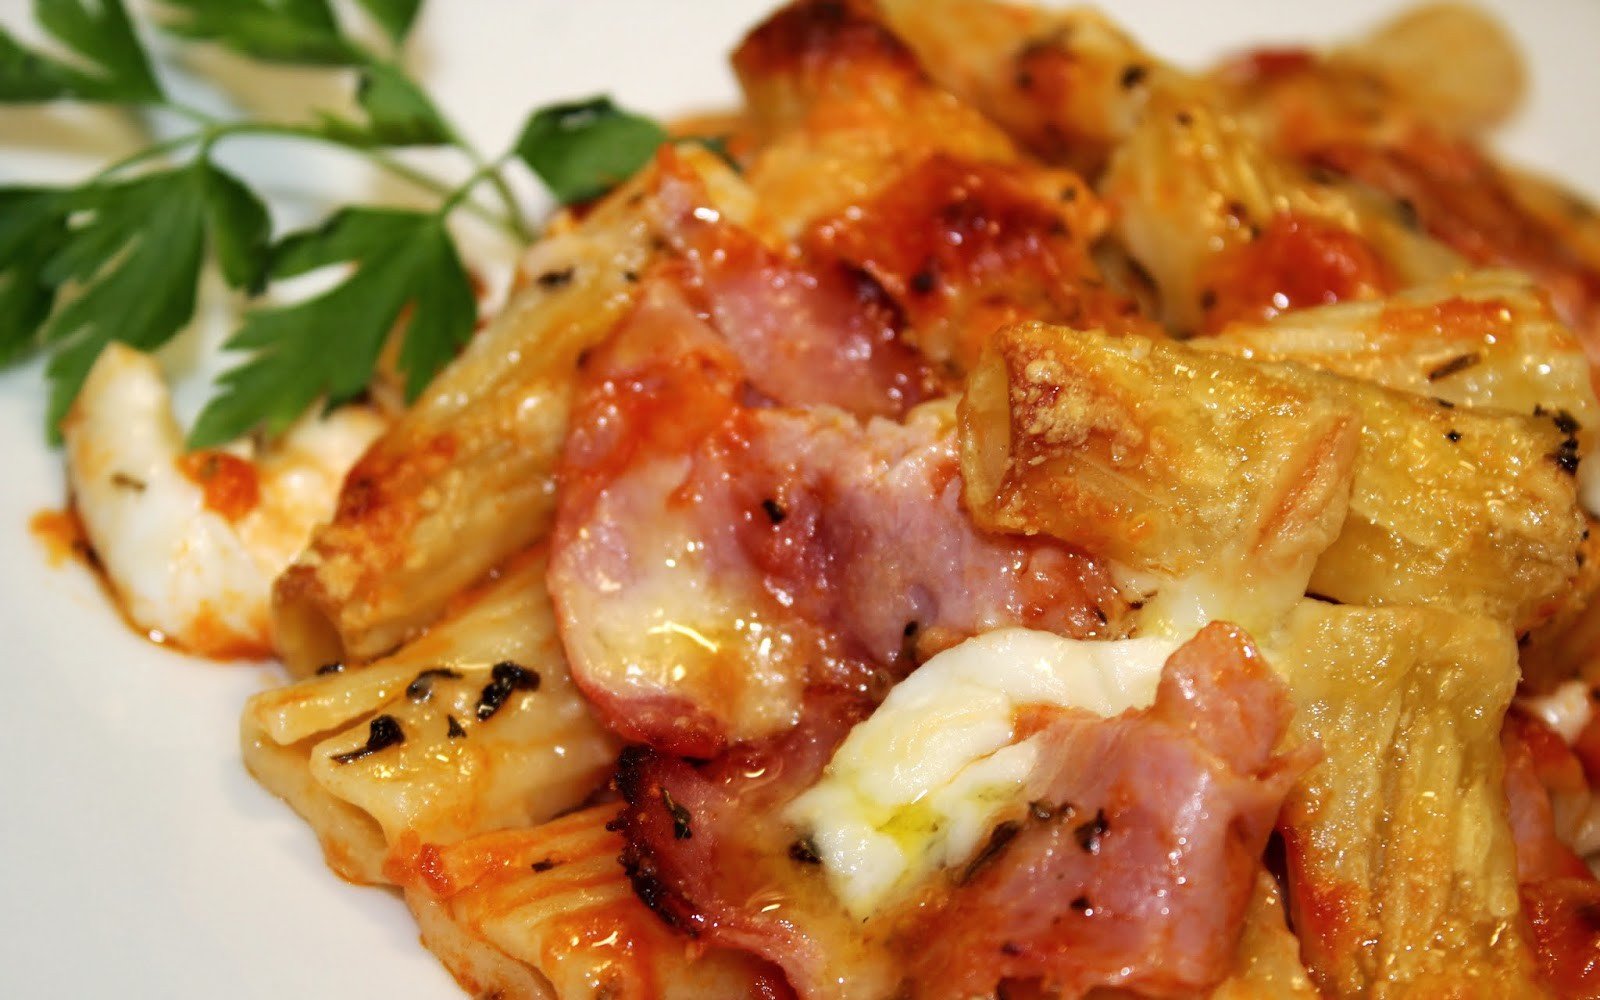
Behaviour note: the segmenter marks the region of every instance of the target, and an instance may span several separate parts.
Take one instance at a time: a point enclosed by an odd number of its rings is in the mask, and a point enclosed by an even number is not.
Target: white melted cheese
[[[1582,680],[1570,680],[1545,695],[1517,698],[1517,704],[1523,709],[1541,720],[1569,745],[1575,743],[1581,733],[1593,718],[1594,708],[1590,687]]]
[[[861,920],[938,869],[961,864],[973,855],[1004,813],[1017,809],[1039,752],[1037,736],[1017,742],[1013,724],[1017,710],[1033,704],[1075,708],[1106,716],[1149,705],[1154,699],[1163,664],[1180,643],[1163,637],[1101,642],[1072,640],[1044,632],[1011,627],[975,637],[928,660],[892,691],[871,717],[854,728],[836,753],[819,782],[791,804],[787,817],[810,836],[831,888],[854,916]]]
[[[1591,454],[1581,461],[1579,470],[1580,488],[1580,497],[1582,505],[1591,516],[1600,518],[1600,451]]]

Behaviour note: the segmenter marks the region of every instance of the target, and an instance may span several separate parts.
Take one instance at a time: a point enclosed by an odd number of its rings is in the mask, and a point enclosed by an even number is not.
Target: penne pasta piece
[[[579,224],[536,245],[522,265],[533,277],[387,434],[379,439],[348,476],[332,522],[318,529],[307,549],[275,584],[273,614],[280,654],[292,672],[303,675],[324,662],[374,660],[419,632],[441,612],[453,594],[547,532],[554,501],[553,467],[565,437],[572,384],[581,355],[602,338],[632,302],[636,279],[656,252],[662,185],[678,177],[716,176],[715,188],[738,185],[726,166],[705,150],[684,147],[612,194]]]
[[[1358,412],[1324,390],[1271,376],[1252,364],[1194,352],[1181,345],[1025,324],[998,333],[969,381],[960,413],[962,460],[967,506],[987,530],[1051,534],[1140,572],[1193,584],[1168,587],[1163,600],[1205,605],[1203,614],[1163,612],[1194,627],[1218,616],[1255,628],[1269,625],[1303,593],[1315,561],[1340,531],[1357,446]]]
[[[1460,268],[1457,255],[1409,228],[1399,210],[1326,179],[1318,180],[1273,156],[1206,85],[1187,83],[1163,88],[1152,95],[1139,123],[1116,152],[1099,187],[1114,212],[1114,233],[1155,284],[1165,324],[1181,333],[1214,331],[1232,320],[1270,318],[1293,308],[1375,298],[1394,290],[1439,279]]]
[[[1495,161],[1472,134],[1514,103],[1521,74],[1507,48],[1503,31],[1484,15],[1451,5],[1418,12],[1367,42],[1323,56],[1307,50],[1265,51],[1226,64],[1212,76],[1241,123],[1283,161],[1300,165],[1328,183],[1390,201],[1405,225],[1442,243],[1478,267],[1514,267],[1534,278],[1549,294],[1558,313],[1574,328],[1594,364],[1600,365],[1600,227],[1589,201],[1560,185]]]
[[[1177,75],[1177,71],[1148,53],[1100,12],[1087,8],[1051,11],[1034,7],[977,0],[881,0],[879,5],[892,29],[906,41],[938,81],[1001,125],[1027,148],[1051,162],[1064,163],[1093,177],[1102,169],[1113,147],[1125,139],[1138,119],[1151,87]]]
[[[1526,277],[1511,271],[1474,271],[1437,284],[1412,289],[1379,301],[1350,303],[1291,312],[1263,324],[1234,324],[1215,336],[1195,339],[1192,346],[1261,361],[1289,361],[1466,406],[1495,408],[1522,414],[1569,414],[1586,452],[1600,413],[1582,344],[1555,314],[1546,295]]]
[[[1328,60],[1334,67],[1348,68],[1353,78],[1343,85],[1350,91],[1375,80],[1392,98],[1412,111],[1455,132],[1479,132],[1506,121],[1520,104],[1526,91],[1526,74],[1516,47],[1505,26],[1481,8],[1468,3],[1433,2],[1408,10],[1351,44],[1335,49]]]
[[[448,846],[422,845],[401,878],[407,901],[417,916],[425,941],[471,994],[514,1000],[581,1000],[599,996],[618,1000],[756,1000],[790,995],[780,973],[746,953],[698,946],[676,934],[637,897],[618,860],[624,838],[608,829],[620,810],[603,804],[536,827],[493,833]]]
[[[1521,653],[1525,687],[1532,692],[1547,692],[1570,678],[1581,677],[1591,684],[1600,685],[1600,602],[1600,522],[1589,516],[1577,557],[1578,571],[1560,608],[1552,614],[1550,620],[1527,634],[1522,642]]]
[[[1549,618],[1563,605],[1580,566],[1579,551],[1586,525],[1578,504],[1575,474],[1577,442],[1559,418],[1549,419],[1457,407],[1365,382],[1312,372],[1294,365],[1267,365],[1266,370],[1317,387],[1360,411],[1361,439],[1347,517],[1337,540],[1319,557],[1309,585],[1311,592],[1350,604],[1420,604],[1488,617],[1523,631]]]
[[[1519,907],[1516,865],[1502,787],[1500,724],[1517,682],[1516,647],[1508,628],[1481,618],[1422,608],[1369,609],[1307,602],[1297,609],[1268,655],[1287,678],[1297,707],[1295,735],[1320,741],[1325,758],[1291,793],[1279,823],[1287,850],[1290,905],[1303,956],[1323,994],[1334,997],[1466,996],[1481,997],[1542,997]]]
[[[980,524],[992,530],[1046,532],[1167,582],[1156,617],[1195,625],[1219,616],[1264,629],[1306,589],[1349,604],[1430,604],[1484,615],[1525,630],[1559,611],[1577,570],[1585,523],[1576,498],[1576,442],[1559,416],[1549,419],[1462,408],[1297,366],[1228,360],[1175,344],[1025,325],[1002,331],[969,381],[961,412],[963,472],[968,506]]]
[[[384,857],[402,843],[447,843],[485,831],[536,823],[580,803],[609,771],[617,746],[595,721],[568,676],[543,579],[546,565],[542,550],[519,555],[492,581],[458,598],[456,608],[422,637],[373,665],[316,676],[255,696],[245,708],[241,735],[246,765],[263,785],[286,800],[316,828],[331,867],[353,881],[382,882]]]
[[[745,173],[752,190],[784,236],[795,239],[809,222],[841,212],[891,186],[897,176],[934,152],[977,162],[1011,163],[1019,157],[1014,143],[999,127],[931,81],[908,48],[885,27],[868,3],[806,0],[783,7],[748,35],[733,55],[733,65],[745,96],[757,143]]]

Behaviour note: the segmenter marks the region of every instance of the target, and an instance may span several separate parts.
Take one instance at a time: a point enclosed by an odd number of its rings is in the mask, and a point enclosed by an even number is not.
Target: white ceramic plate
[[[60,456],[42,443],[43,382],[36,362],[0,375],[0,742],[0,996],[26,998],[122,996],[171,998],[454,998],[460,991],[424,949],[401,902],[383,891],[347,886],[326,870],[309,829],[244,775],[236,747],[237,710],[248,695],[281,679],[270,665],[219,665],[186,659],[130,635],[89,576],[74,565],[52,568],[26,526],[32,513],[63,502]],[[527,110],[543,102],[610,91],[626,104],[664,115],[729,104],[735,93],[724,55],[767,6],[758,0],[678,0],[433,0],[414,38],[413,55],[445,107],[485,149],[509,143]],[[1600,194],[1600,133],[1593,125],[1600,83],[1600,5],[1588,0],[1494,0],[1526,49],[1534,80],[1532,102],[1502,143],[1514,157],[1562,176],[1591,195]],[[1189,62],[1257,42],[1326,39],[1369,25],[1395,6],[1391,0],[1345,0],[1338,4],[1275,0],[1119,0],[1115,14],[1155,51]],[[70,180],[136,138],[134,132],[98,116],[0,110],[0,182]],[[279,223],[303,223],[319,199],[369,195],[373,178],[332,155],[281,146],[241,146],[229,162],[294,202]],[[318,89],[291,74],[235,74],[242,100],[281,106]],[[0,0],[0,20],[14,29],[28,21],[25,0]]]

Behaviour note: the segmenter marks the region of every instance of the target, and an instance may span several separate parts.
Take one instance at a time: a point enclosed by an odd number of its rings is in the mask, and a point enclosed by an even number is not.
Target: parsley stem
[[[512,232],[525,244],[532,243],[534,235],[527,225],[514,195],[500,170],[507,157],[503,157],[489,164],[471,147],[464,147],[478,169],[474,175],[473,184],[479,177],[486,177],[505,207]]]
[[[327,133],[313,126],[278,122],[221,120],[203,111],[177,102],[166,101],[160,106],[201,126],[201,131],[161,142],[107,168],[102,176],[194,142],[203,142],[208,148],[223,138],[238,135],[260,135],[293,138],[334,146],[362,156],[382,169],[418,188],[445,200],[448,211],[458,207],[503,232],[521,245],[532,240],[508,188],[498,173],[498,164],[486,165],[479,155],[458,138],[453,139],[478,169],[463,186],[454,187],[402,161],[384,150]],[[463,197],[485,177],[492,174],[507,208],[507,214],[496,213],[475,200]]]
[[[108,165],[97,172],[88,183],[97,184],[120,172],[147,161],[170,153],[201,140],[203,136],[199,133],[188,133],[147,146],[131,154]]]
[[[501,161],[492,163],[480,162],[472,174],[448,196],[437,211],[438,215],[442,217],[448,214],[461,204],[478,184],[487,179],[491,179],[503,185],[504,181],[500,174]],[[505,190],[506,197],[510,197],[509,189]],[[465,202],[470,206],[473,202]]]

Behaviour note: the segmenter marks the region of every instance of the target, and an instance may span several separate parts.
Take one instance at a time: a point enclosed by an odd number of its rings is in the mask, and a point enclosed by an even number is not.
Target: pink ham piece
[[[1126,610],[1103,566],[1057,541],[981,534],[961,507],[957,451],[948,415],[923,411],[897,422],[934,384],[918,359],[885,328],[882,304],[844,280],[819,277],[773,255],[711,211],[695,211],[688,186],[666,238],[677,257],[647,276],[636,309],[585,363],[563,465],[549,580],[574,678],[607,724],[627,737],[679,755],[710,758],[731,742],[775,734],[797,723],[808,686],[827,683],[875,699],[922,657],[974,633],[1006,625],[1028,625],[1076,637],[1119,636]]]
[[[618,785],[629,803],[619,821],[629,846],[623,858],[642,898],[673,925],[709,944],[746,949],[780,966],[800,998],[962,998],[1027,986],[1049,996],[1079,997],[1106,986],[1161,997],[1202,995],[1229,972],[1262,852],[1287,789],[1316,757],[1314,748],[1275,753],[1293,712],[1286,689],[1236,627],[1213,623],[1168,659],[1153,706],[1108,719],[1052,709],[1038,731],[1046,748],[1027,788],[1032,803],[1023,819],[1001,828],[971,863],[932,880],[919,894],[862,922],[850,918],[830,892],[804,841],[781,818],[785,805],[816,780],[828,757],[867,706],[845,694],[813,691],[802,726],[780,738],[734,748],[722,759],[700,767],[642,747],[625,754]]]
[[[1313,748],[1274,754],[1294,712],[1287,690],[1239,629],[1219,623],[1208,626],[1167,661],[1153,706],[1109,720],[1068,713],[1042,732],[1049,748],[1029,787],[1036,818],[953,895],[945,915],[931,922],[915,971],[923,996],[955,998],[990,992],[1000,981],[1034,982],[1065,997],[1081,996],[1098,987],[1119,987],[1150,997],[1200,996],[1229,973],[1263,849],[1288,789],[1319,755]]]

